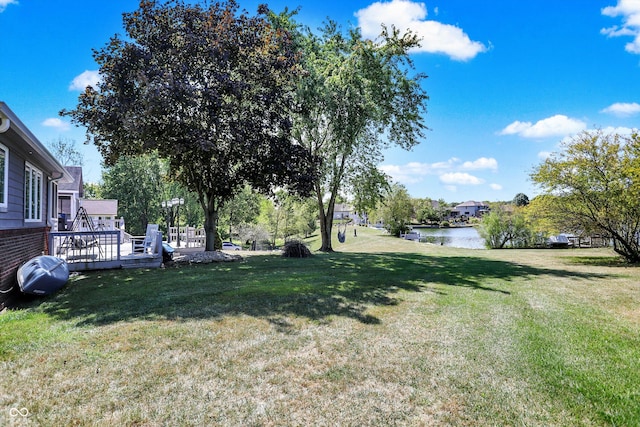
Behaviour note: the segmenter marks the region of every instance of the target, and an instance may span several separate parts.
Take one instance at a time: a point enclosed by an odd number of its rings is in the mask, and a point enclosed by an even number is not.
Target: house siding
[[[8,153],[7,182],[7,204],[0,209],[0,309],[9,305],[21,294],[17,285],[17,271],[22,264],[35,257],[47,252],[47,236],[49,229],[48,223],[50,180],[54,179],[69,182],[73,179],[59,163],[4,103],[0,101],[0,123],[9,123],[9,126],[2,126],[0,134],[0,142]],[[41,188],[34,193],[40,195],[38,220],[25,220],[25,168],[27,163],[37,170]]]
[[[26,228],[43,227],[46,225],[49,188],[47,176],[43,174],[41,213],[42,221],[24,221],[24,192],[25,160],[12,151],[10,145],[3,143],[4,145],[8,145],[9,151],[8,193],[8,206],[6,211],[0,211],[0,230],[19,228],[28,227]],[[38,164],[33,164],[34,167],[39,168]]]
[[[0,213],[0,229],[4,229],[20,227],[23,225],[24,193],[24,160],[16,155],[9,146],[9,160],[8,183],[8,203],[7,210]]]

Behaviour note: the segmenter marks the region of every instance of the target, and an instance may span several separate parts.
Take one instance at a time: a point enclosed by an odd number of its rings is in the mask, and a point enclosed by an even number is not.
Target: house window
[[[42,221],[41,211],[42,213],[42,172],[25,162],[25,221]]]
[[[9,154],[8,150],[4,145],[0,144],[0,208],[7,208],[8,204],[8,168]]]

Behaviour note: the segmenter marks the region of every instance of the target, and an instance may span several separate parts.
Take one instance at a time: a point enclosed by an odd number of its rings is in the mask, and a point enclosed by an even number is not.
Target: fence
[[[204,228],[186,227],[169,227],[168,239],[168,243],[180,241],[180,246],[184,245],[186,247],[203,247],[206,243],[206,234]]]
[[[49,254],[60,258],[66,260],[69,265],[69,269],[73,271],[103,268],[117,268],[121,266],[120,259],[120,240],[121,232],[114,230],[106,230],[102,231],[84,231],[54,232],[50,233],[48,242]]]

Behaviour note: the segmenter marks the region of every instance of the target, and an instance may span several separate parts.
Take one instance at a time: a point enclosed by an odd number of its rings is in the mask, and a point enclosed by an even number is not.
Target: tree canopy
[[[266,19],[267,9],[260,5],[257,16],[250,16],[232,0],[190,6],[179,0],[165,3],[150,0],[141,2],[138,10],[123,15],[125,37],[115,36],[103,48],[93,51],[102,80],[95,88],[89,87],[81,94],[76,109],[60,113],[71,117],[74,123],[84,125],[104,158],[106,165],[113,165],[121,155],[136,155],[156,150],[160,156],[169,160],[173,176],[188,188],[196,192],[205,215],[206,251],[214,248],[219,209],[247,183],[257,190],[268,191],[275,186],[285,186],[302,193],[310,191],[313,174],[309,151],[290,140],[294,85],[300,70],[298,53],[288,32],[271,26]]]
[[[163,195],[163,177],[166,168],[156,154],[133,156],[121,156],[115,164],[105,169],[102,175],[103,181],[101,192],[102,197],[117,199],[119,212],[125,219],[128,231],[134,235],[145,235],[147,224],[154,222],[161,216],[161,203]]]
[[[579,234],[585,232],[598,232],[610,237],[613,242],[615,252],[622,256],[629,262],[640,262],[640,180],[640,136],[636,133],[629,136],[614,135],[599,131],[585,132],[564,143],[562,151],[553,155],[533,170],[531,179],[551,196],[546,199],[560,228]]]
[[[407,231],[411,222],[413,214],[413,203],[405,187],[399,184],[393,184],[390,188],[389,193],[379,207],[377,213],[378,218],[383,222],[385,228],[391,235],[399,237],[403,233]]]
[[[318,160],[317,167],[318,174],[314,184],[319,213],[322,241],[321,251],[332,251],[331,236],[335,203],[341,193],[355,194],[357,204],[362,207],[371,207],[387,187],[386,179],[376,168],[381,161],[383,149],[392,144],[408,149],[419,143],[426,128],[422,121],[428,97],[421,86],[424,74],[410,75],[413,67],[408,51],[419,44],[418,38],[410,33],[401,34],[394,28],[381,28],[380,38],[376,41],[364,39],[357,28],[345,33],[333,22],[327,22],[318,35],[305,28],[298,27],[292,19],[293,14],[284,14],[271,18],[279,26],[297,34],[295,38],[302,52],[302,64],[304,72],[298,82],[296,93],[298,107],[292,135],[296,143],[304,147]]]
[[[82,166],[84,162],[83,154],[76,148],[76,141],[74,140],[58,137],[58,139],[51,141],[48,145],[49,150],[58,161],[65,166]]]
[[[530,203],[529,199],[527,195],[523,193],[517,193],[513,200],[513,204],[514,204],[519,207],[526,206]]]

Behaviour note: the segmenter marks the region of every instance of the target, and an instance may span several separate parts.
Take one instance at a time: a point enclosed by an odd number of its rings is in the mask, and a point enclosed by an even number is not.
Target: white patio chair
[[[154,249],[156,245],[156,238],[157,240],[159,226],[156,224],[148,224],[147,227],[145,236],[136,236],[131,238],[132,245],[132,249],[133,253],[142,253],[149,254],[153,253]]]

